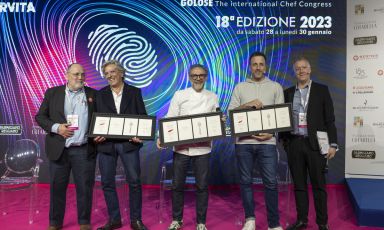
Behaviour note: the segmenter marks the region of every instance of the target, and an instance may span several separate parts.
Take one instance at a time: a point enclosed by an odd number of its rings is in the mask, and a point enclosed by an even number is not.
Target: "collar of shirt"
[[[84,87],[81,88],[76,91],[70,89],[66,83],[66,86],[65,91],[69,93],[70,94],[74,94],[75,95],[80,93],[84,93],[85,92]]]
[[[118,93],[117,93],[111,89],[114,100],[115,106],[117,113],[118,114],[120,114],[120,107],[122,98],[122,94],[124,89],[124,85],[123,83],[123,87],[122,87],[120,92]]]

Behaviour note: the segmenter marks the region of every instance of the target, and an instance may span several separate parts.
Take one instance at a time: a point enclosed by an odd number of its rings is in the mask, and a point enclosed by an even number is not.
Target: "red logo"
[[[353,60],[357,61],[359,58],[356,54],[354,57],[353,55]]]
[[[381,76],[384,74],[384,70],[380,69],[380,71],[379,69],[377,73],[380,77]]]

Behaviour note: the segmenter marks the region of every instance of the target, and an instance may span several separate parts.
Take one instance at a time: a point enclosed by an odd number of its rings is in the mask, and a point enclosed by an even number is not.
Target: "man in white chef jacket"
[[[170,230],[176,230],[181,228],[183,224],[184,188],[189,161],[191,162],[196,180],[196,219],[197,223],[196,230],[205,230],[206,216],[208,204],[208,183],[209,161],[209,154],[211,151],[211,141],[179,145],[174,147],[173,160],[172,202],[172,212],[173,220],[168,228]],[[192,86],[184,90],[176,91],[171,101],[169,109],[166,117],[173,117],[214,112],[219,106],[217,94],[204,89],[205,82],[207,81],[208,71],[206,67],[200,64],[195,64],[189,67],[189,80]],[[157,143],[158,148],[161,148],[159,139]]]

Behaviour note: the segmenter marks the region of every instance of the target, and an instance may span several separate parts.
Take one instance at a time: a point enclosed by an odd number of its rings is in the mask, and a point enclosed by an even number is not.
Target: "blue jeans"
[[[131,222],[141,220],[142,208],[142,192],[140,176],[140,168],[139,149],[126,152],[123,149],[123,145],[119,143],[115,143],[112,151],[108,153],[99,152],[99,165],[101,176],[101,181],[110,221],[117,221],[121,220],[121,216],[119,206],[118,196],[117,196],[115,179],[117,162],[118,157],[121,158],[126,176],[126,180],[129,185],[129,195],[130,217]]]
[[[65,212],[66,202],[66,193],[69,181],[71,169],[76,187],[76,194],[78,223],[81,224],[90,224],[91,215],[92,199],[93,188],[94,184],[96,159],[94,157],[90,157],[87,152],[87,144],[79,147],[74,147],[64,148],[62,155],[57,161],[49,161],[50,183],[50,201],[49,224],[53,226],[62,226]]]
[[[264,186],[264,194],[267,211],[268,227],[273,228],[279,226],[278,199],[277,165],[277,151],[275,145],[263,144],[236,144],[235,149],[238,165],[240,177],[240,187],[242,200],[245,213],[245,218],[255,218],[254,209],[254,202],[252,186],[252,174],[255,161],[258,161],[261,175]]]
[[[181,221],[183,218],[184,196],[184,188],[188,166],[191,161],[196,180],[196,220],[198,224],[206,224],[206,219],[208,203],[208,185],[209,161],[210,155],[208,154],[201,155],[195,156],[190,156],[181,154],[174,152],[173,155],[173,172],[172,195],[172,212],[173,220]]]

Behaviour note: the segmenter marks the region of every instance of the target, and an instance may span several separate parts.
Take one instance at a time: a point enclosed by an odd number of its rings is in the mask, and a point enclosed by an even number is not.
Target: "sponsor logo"
[[[384,72],[384,70],[381,69],[377,71],[377,73],[379,76],[383,76]]]
[[[353,127],[363,127],[363,117],[359,116],[355,116],[354,118]]]
[[[364,111],[374,111],[380,108],[379,107],[379,106],[369,104],[366,98],[365,100],[364,100],[362,105],[354,106],[352,108],[353,110]]]
[[[354,30],[364,30],[377,29],[377,25],[376,21],[367,21],[363,22],[356,22],[353,27]]]
[[[352,93],[355,94],[370,94],[374,93],[374,87],[372,86],[353,86],[353,88]]]
[[[0,124],[0,135],[21,135],[22,131],[22,125],[18,124]]]
[[[352,150],[352,158],[365,159],[375,159],[376,155],[375,151],[361,150]]]
[[[384,7],[380,7],[382,8],[378,8],[374,9],[374,12],[380,13],[384,13]]]
[[[353,77],[355,79],[364,79],[368,77],[364,69],[359,67],[357,68],[355,68],[355,73]]]
[[[379,55],[377,54],[369,54],[365,55],[354,55],[353,58],[354,61],[360,61],[371,60],[375,60],[379,58]]]
[[[0,2],[0,13],[5,12],[14,13],[25,12],[29,13],[31,12],[35,13],[36,12],[35,7],[32,2]]]
[[[362,4],[357,4],[359,5],[355,5],[355,15],[363,15],[364,13],[364,5]]]
[[[44,135],[47,133],[39,126],[34,126],[36,125],[32,126],[31,133],[33,135]]]
[[[355,46],[356,45],[363,45],[376,44],[377,42],[377,36],[370,36],[366,37],[358,37],[354,38],[353,42]]]
[[[375,136],[372,134],[360,134],[358,135],[352,135],[352,142],[355,143],[375,143]]]
[[[378,128],[384,128],[384,122],[373,122],[372,125],[373,127]]]

